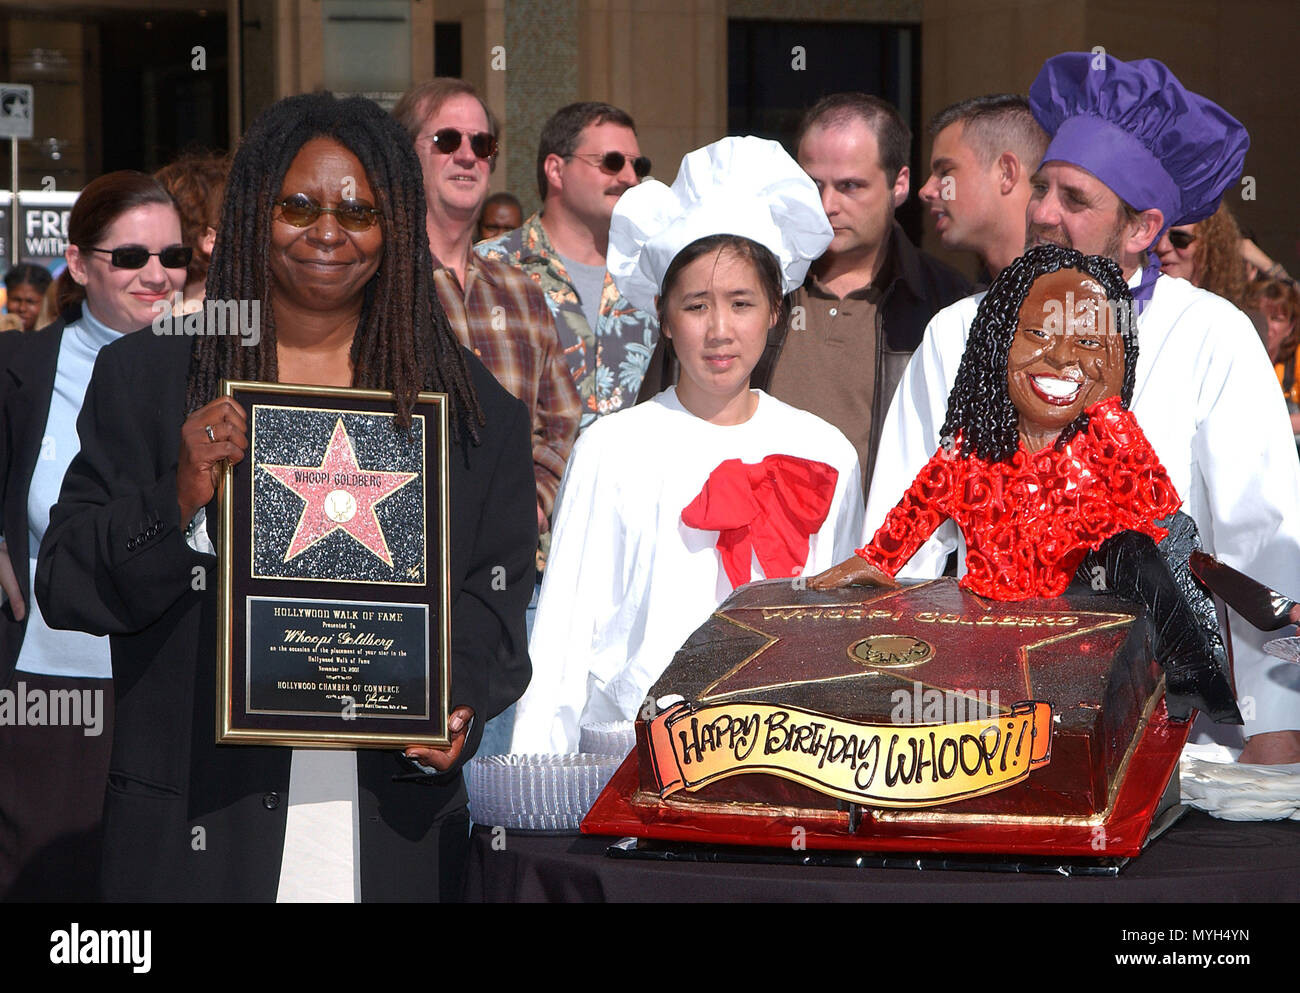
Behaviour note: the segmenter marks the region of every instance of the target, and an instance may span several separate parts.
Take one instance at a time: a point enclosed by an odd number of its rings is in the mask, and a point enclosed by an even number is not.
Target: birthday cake
[[[1162,671],[1152,656],[1150,624],[1142,607],[1107,593],[1074,586],[1061,597],[1008,603],[983,599],[942,579],[896,590],[853,588],[823,591],[793,589],[790,580],[753,584],[738,590],[691,636],[649,693],[636,726],[638,746],[584,821],[584,831],[672,839],[789,846],[793,829],[803,830],[809,847],[1055,853],[1136,854],[1176,765],[1188,726],[1169,722],[1164,710]]]
[[[1187,571],[1198,536],[1164,467],[1130,409],[1138,348],[1130,289],[1114,261],[1047,244],[1029,250],[1000,273],[979,305],[951,392],[938,446],[862,549],[809,581],[776,581],[739,588],[686,643],[650,690],[637,727],[637,749],[589,813],[584,831],[788,846],[791,834],[810,847],[1128,856],[1139,852],[1166,797],[1194,707],[1219,722],[1240,723],[1212,604]],[[965,538],[964,577],[899,588],[894,577],[948,520]]]

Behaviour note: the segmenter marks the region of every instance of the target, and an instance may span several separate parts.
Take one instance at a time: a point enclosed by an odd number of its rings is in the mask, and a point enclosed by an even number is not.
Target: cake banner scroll
[[[927,724],[865,724],[788,706],[735,702],[696,707],[681,702],[659,715],[649,725],[650,758],[661,796],[666,797],[682,789],[693,791],[720,779],[742,774],[765,773],[793,780],[841,800],[880,807],[905,808],[932,806],[989,793],[1022,782],[1032,770],[1050,762],[1052,704],[1024,700],[997,716],[964,722]]]

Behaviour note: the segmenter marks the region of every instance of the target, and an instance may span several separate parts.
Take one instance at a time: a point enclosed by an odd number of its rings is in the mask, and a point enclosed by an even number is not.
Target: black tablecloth
[[[1237,823],[1217,820],[1199,811],[1190,811],[1113,878],[973,871],[636,861],[606,857],[605,850],[616,839],[593,836],[546,837],[474,827],[467,876],[466,898],[474,902],[774,901],[938,902],[1035,901],[1103,902],[1294,901],[1300,898],[1300,821]]]

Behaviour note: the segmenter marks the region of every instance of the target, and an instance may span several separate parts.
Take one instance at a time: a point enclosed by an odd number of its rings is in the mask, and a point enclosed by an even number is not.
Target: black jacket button
[[[263,795],[262,802],[264,807],[269,810],[273,810],[277,809],[280,803],[280,795],[276,792],[269,792]]]

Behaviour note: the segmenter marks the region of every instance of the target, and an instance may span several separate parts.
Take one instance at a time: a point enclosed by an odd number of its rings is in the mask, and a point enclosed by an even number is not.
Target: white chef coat
[[[1180,279],[1162,275],[1137,319],[1139,354],[1131,409],[1184,501],[1181,509],[1195,520],[1204,546],[1224,562],[1286,594],[1300,595],[1300,465],[1275,372],[1249,319],[1227,301]],[[867,543],[940,444],[948,399],[982,293],[952,304],[935,315],[902,378],[885,421],[865,515],[863,544]],[[1247,736],[1270,731],[1300,729],[1300,667],[1263,654],[1262,644],[1277,634],[1260,632],[1230,610],[1235,678]],[[955,525],[947,520],[899,573],[900,578],[932,578],[941,574],[948,552],[960,548],[964,568],[965,545]],[[1141,277],[1140,269],[1128,282],[1134,288]]]
[[[823,420],[757,390],[757,411],[743,424],[719,427],[685,410],[672,387],[650,401],[598,420],[581,435],[570,457],[558,497],[554,532],[529,649],[533,666],[532,682],[518,705],[511,750],[516,753],[576,753],[582,724],[635,719],[646,693],[688,637],[733,590],[716,547],[718,532],[693,529],[679,519],[718,464],[731,458],[754,464],[770,455],[783,454],[826,463],[839,472],[832,501],[824,526],[811,537],[804,575],[820,571],[852,555],[863,513],[857,452],[840,431]],[[765,578],[755,558],[751,578]]]

